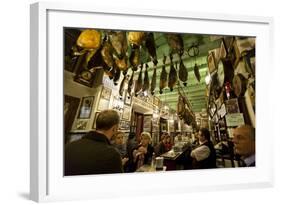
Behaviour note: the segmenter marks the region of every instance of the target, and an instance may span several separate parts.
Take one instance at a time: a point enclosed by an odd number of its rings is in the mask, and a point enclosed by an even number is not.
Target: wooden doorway
[[[136,138],[139,143],[140,141],[140,135],[143,130],[143,121],[144,115],[141,113],[139,113],[135,112],[134,115],[134,123],[136,126],[135,130],[136,134]]]

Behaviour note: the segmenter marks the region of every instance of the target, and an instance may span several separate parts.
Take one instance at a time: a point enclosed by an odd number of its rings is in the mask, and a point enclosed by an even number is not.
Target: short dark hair
[[[99,130],[109,130],[111,128],[115,125],[119,124],[120,120],[119,114],[114,110],[103,110],[105,111],[100,112],[97,117],[96,122],[96,129]]]
[[[208,129],[206,128],[200,128],[200,130],[199,130],[205,138],[206,140],[210,141],[210,133]]]

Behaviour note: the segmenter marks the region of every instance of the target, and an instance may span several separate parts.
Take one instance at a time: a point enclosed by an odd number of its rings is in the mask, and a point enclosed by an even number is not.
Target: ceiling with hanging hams
[[[153,32],[106,31],[91,29],[71,29],[65,29],[65,32],[73,38],[72,45],[66,45],[65,51],[71,56],[76,56],[85,55],[85,61],[83,70],[78,72],[86,71],[92,74],[93,68],[102,68],[106,74],[113,80],[116,85],[120,86],[120,90],[124,89],[124,85],[128,89],[128,93],[132,96],[143,95],[153,95],[159,97],[161,101],[168,105],[172,109],[177,110],[179,92],[187,98],[193,112],[200,112],[207,107],[206,87],[205,78],[208,74],[207,57],[209,51],[220,47],[221,42],[220,38],[213,36],[198,34],[161,33]]]

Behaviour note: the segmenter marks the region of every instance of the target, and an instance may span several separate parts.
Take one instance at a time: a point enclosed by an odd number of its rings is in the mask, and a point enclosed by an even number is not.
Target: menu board
[[[237,126],[242,125],[244,124],[244,120],[243,113],[233,113],[231,114],[227,114],[226,117],[226,123],[228,127],[233,127]]]

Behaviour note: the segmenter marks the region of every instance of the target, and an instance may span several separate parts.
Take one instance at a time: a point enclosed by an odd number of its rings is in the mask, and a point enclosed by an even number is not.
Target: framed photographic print
[[[131,107],[127,106],[124,106],[123,108],[122,119],[125,120],[129,121],[131,116]]]
[[[119,129],[123,131],[129,131],[130,129],[130,122],[129,121],[121,120],[120,119]]]
[[[92,87],[94,82],[94,73],[95,75],[94,71],[90,70],[83,70],[75,76],[74,80],[79,83],[89,87]]]
[[[100,98],[98,106],[98,110],[101,111],[109,108],[109,105],[110,101],[106,99],[102,98]]]
[[[213,50],[212,52],[210,52],[207,58],[208,65],[208,69],[210,74],[214,72],[216,69],[216,62]]]
[[[94,96],[86,96],[88,97],[83,97],[82,100],[80,107],[78,118],[82,119],[86,119],[90,118],[93,105],[94,101]]]
[[[126,89],[124,100],[124,104],[131,106],[129,105],[131,105],[133,96],[129,96],[128,92]]]
[[[77,129],[75,130],[86,130],[88,122],[88,120],[77,119],[75,128]]]
[[[226,112],[229,113],[239,113],[240,111],[239,107],[238,100],[237,98],[232,98],[234,99],[226,100],[225,104],[226,106]]]
[[[161,105],[160,99],[158,97],[154,96],[153,97],[153,103],[155,106],[160,107]]]
[[[272,168],[272,145],[273,135],[268,134],[272,125],[272,118],[266,110],[272,108],[272,101],[268,96],[268,90],[274,90],[273,84],[262,86],[267,79],[271,79],[272,72],[265,68],[273,68],[272,64],[272,22],[272,18],[229,15],[209,14],[181,11],[171,11],[147,9],[141,9],[129,6],[125,8],[121,5],[98,7],[93,4],[71,3],[41,2],[31,5],[30,21],[31,29],[30,36],[31,59],[30,86],[31,99],[30,112],[31,125],[30,134],[30,198],[35,201],[47,201],[85,199],[101,199],[109,196],[128,197],[137,195],[141,196],[153,193],[158,194],[198,191],[246,188],[251,187],[271,187],[273,183]],[[63,64],[64,58],[63,54],[64,46],[63,31],[65,27],[84,29],[135,31],[166,33],[197,34],[243,36],[254,36],[256,40],[256,60],[257,84],[256,88],[257,116],[261,116],[257,121],[258,131],[256,135],[256,167],[241,169],[217,169],[170,172],[158,172],[131,174],[105,174],[86,176],[64,176],[64,144],[63,119],[64,71]],[[100,111],[109,107],[109,98],[111,90],[105,88],[98,106]],[[124,106],[122,120],[129,120],[131,108]],[[86,93],[95,92],[94,88],[80,85]],[[205,83],[193,85],[193,90],[201,86],[205,88]],[[115,186],[106,186],[113,183],[121,186],[117,190]],[[167,126],[160,126],[161,130],[167,130]],[[148,189],[146,184],[153,180]],[[207,56],[203,56],[205,65]],[[181,183],[182,179],[189,183]]]
[[[101,98],[108,100],[110,100],[111,93],[111,89],[107,87],[103,86],[101,93]]]

